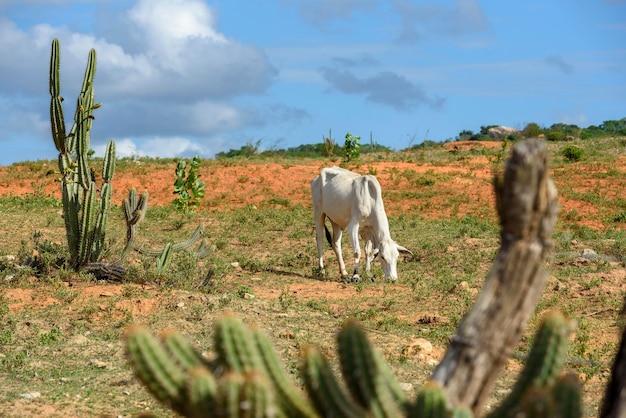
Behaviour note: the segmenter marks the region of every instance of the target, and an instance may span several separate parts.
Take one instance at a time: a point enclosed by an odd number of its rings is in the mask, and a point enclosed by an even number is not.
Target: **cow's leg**
[[[324,224],[326,216],[322,213],[321,215],[315,215],[316,240],[318,255],[318,261],[319,273],[323,278],[326,274],[325,273],[323,258],[323,250],[324,242],[325,226]]]
[[[353,281],[356,282],[360,281],[359,270],[359,265],[361,253],[360,247],[359,234],[359,227],[358,223],[353,223],[351,222],[348,226],[348,230],[349,232],[354,254],[354,270],[352,278]]]
[[[339,226],[332,222],[333,230],[333,249],[337,258],[339,266],[340,274],[343,280],[348,279],[348,274],[345,265],[342,254],[341,242],[342,236],[342,230]]]
[[[366,274],[370,279],[370,281],[374,282],[374,278],[371,274],[371,263],[374,261],[373,246],[371,239],[367,238],[365,244],[364,248],[365,252],[365,270]]]

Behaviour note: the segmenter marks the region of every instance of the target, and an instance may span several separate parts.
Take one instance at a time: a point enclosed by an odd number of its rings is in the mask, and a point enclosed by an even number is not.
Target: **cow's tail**
[[[329,230],[325,224],[324,225],[325,231],[325,235],[328,242],[332,249],[333,245],[332,240],[332,236]]]

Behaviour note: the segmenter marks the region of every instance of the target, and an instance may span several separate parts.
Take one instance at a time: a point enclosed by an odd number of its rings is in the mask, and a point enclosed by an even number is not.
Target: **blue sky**
[[[51,39],[57,37],[61,44],[61,75],[66,117],[71,119],[89,48],[95,48],[99,57],[95,83],[96,101],[104,103],[95,113],[91,145],[100,155],[109,139],[115,140],[119,156],[188,157],[198,154],[204,157],[260,141],[261,148],[285,148],[320,141],[330,130],[339,144],[348,132],[397,150],[428,140],[439,141],[454,138],[463,130],[479,131],[482,125],[504,125],[522,129],[529,121],[545,126],[560,122],[587,126],[626,116],[626,0],[536,0],[518,1],[303,0],[223,1],[178,0],[0,0],[0,139],[4,150],[0,155],[0,166],[26,160],[57,158],[49,127],[48,71]]]

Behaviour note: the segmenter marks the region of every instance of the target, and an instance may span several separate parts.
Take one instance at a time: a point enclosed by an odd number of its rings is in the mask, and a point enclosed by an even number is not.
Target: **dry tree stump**
[[[434,370],[432,378],[444,387],[452,405],[463,404],[471,408],[476,416],[480,412],[498,375],[518,343],[545,285],[547,274],[542,267],[546,253],[551,248],[551,236],[558,214],[557,190],[548,173],[546,144],[539,139],[530,139],[516,144],[506,165],[503,178],[495,177],[494,181],[497,209],[501,225],[501,242],[498,254],[473,307],[461,322],[448,350],[442,361]]]

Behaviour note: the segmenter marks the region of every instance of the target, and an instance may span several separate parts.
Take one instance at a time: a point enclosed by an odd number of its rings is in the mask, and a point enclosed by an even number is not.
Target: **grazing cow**
[[[321,173],[312,180],[311,185],[320,273],[324,273],[323,252],[324,232],[337,257],[341,276],[345,279],[349,278],[342,256],[341,244],[342,232],[347,227],[354,252],[355,265],[352,280],[356,281],[360,280],[358,267],[361,254],[359,239],[359,234],[365,241],[365,272],[370,274],[370,264],[376,256],[380,256],[385,278],[396,281],[397,277],[396,265],[400,252],[412,253],[392,240],[390,235],[388,219],[384,209],[381,186],[373,175],[362,175],[337,167],[323,168]],[[332,238],[325,224],[326,217],[330,220],[333,228]]]

